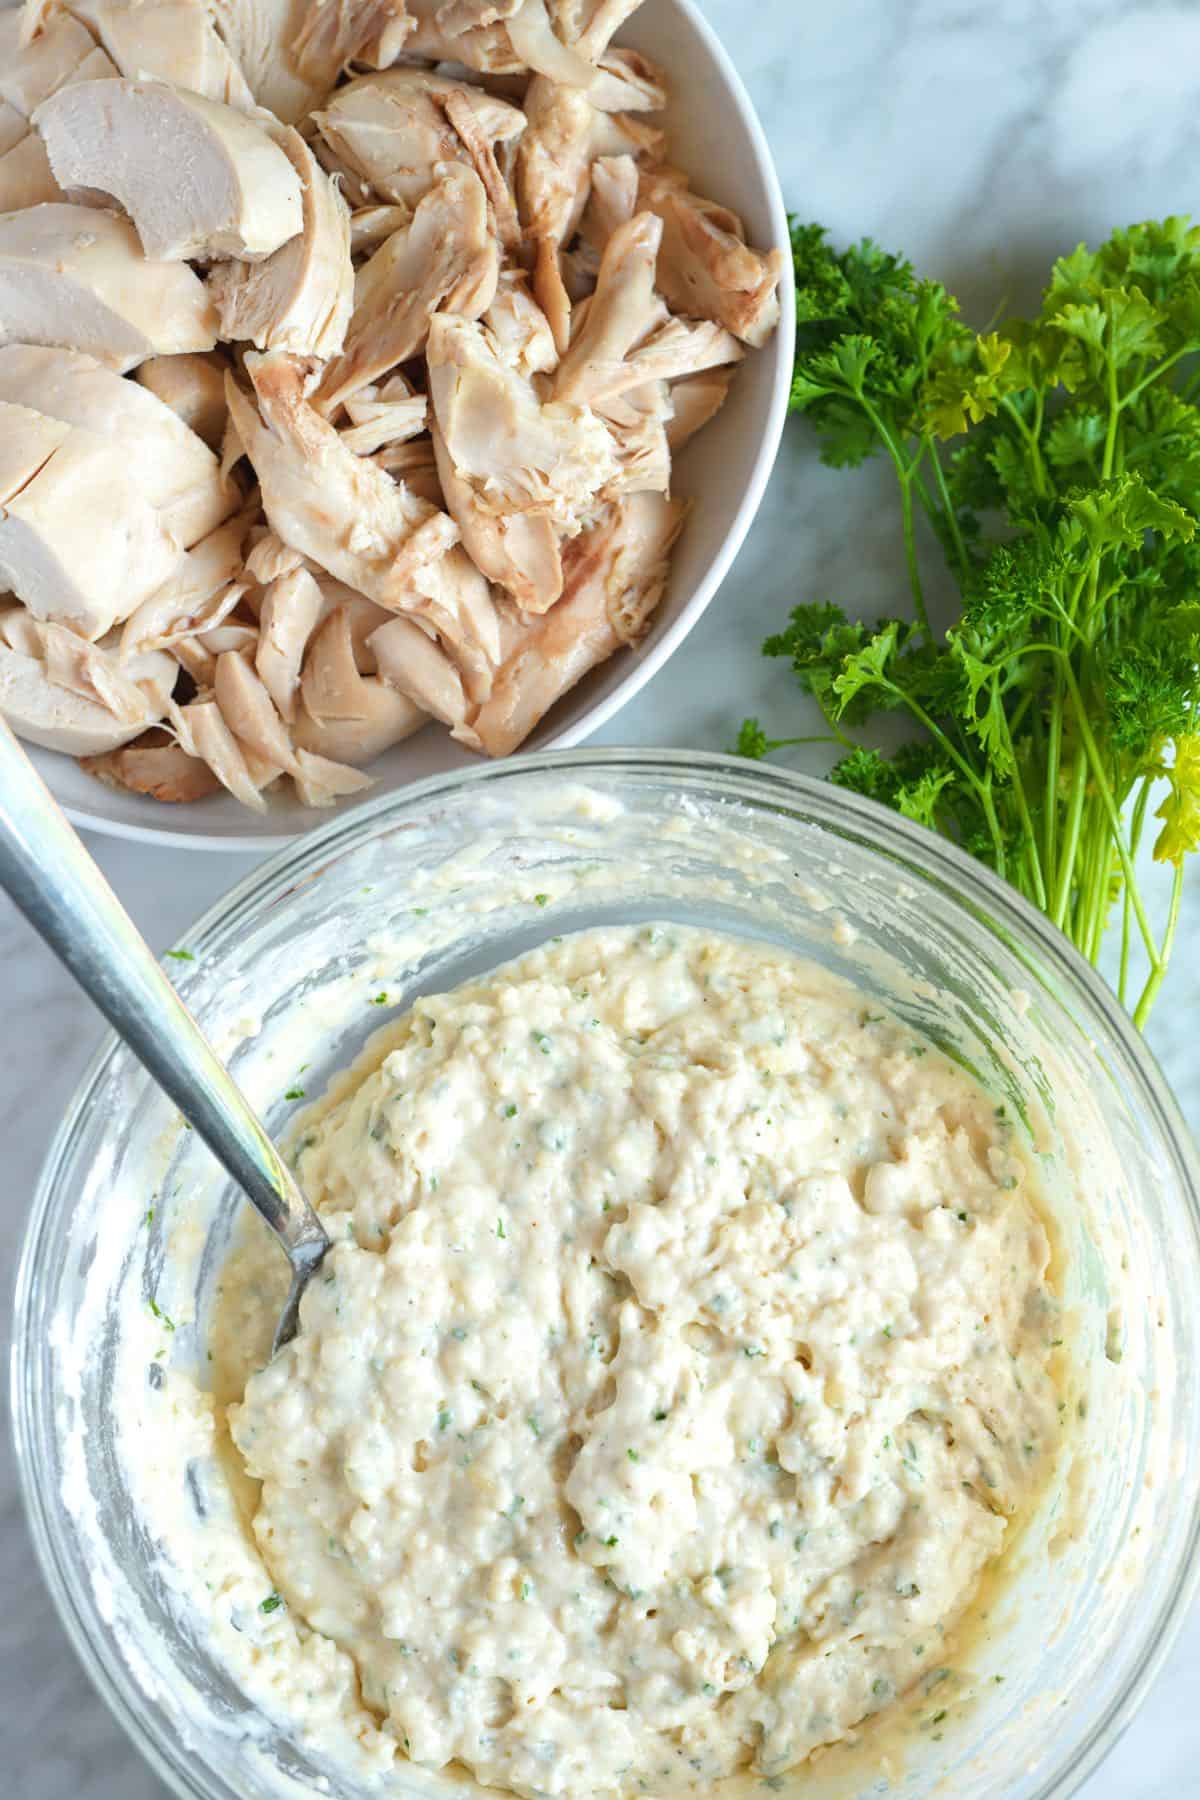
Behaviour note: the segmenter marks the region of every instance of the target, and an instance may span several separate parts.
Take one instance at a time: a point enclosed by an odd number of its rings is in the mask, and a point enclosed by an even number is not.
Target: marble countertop
[[[701,0],[744,75],[774,147],[790,207],[827,224],[838,238],[870,234],[958,292],[970,317],[1031,300],[1054,255],[1135,219],[1187,211],[1194,204],[1200,140],[1194,73],[1200,61],[1200,8],[1124,0],[842,0],[835,7],[801,7],[796,0]],[[883,473],[833,474],[816,466],[802,428],[791,430],[762,513],[719,599],[676,657],[597,741],[720,748],[745,712],[794,721],[797,707],[785,672],[757,655],[759,641],[797,597],[826,594],[868,611],[903,604],[894,513]],[[18,1800],[164,1800],[165,1790],[131,1751],[77,1665],[44,1591],[24,1529],[7,1432],[0,1453],[0,1787]],[[0,958],[7,996],[0,1052],[0,1220],[10,1271],[43,1149],[100,1034],[95,1016],[20,920],[0,901]],[[1085,1800],[1174,1800],[1200,1791],[1200,1611],[1195,1613],[1127,1736],[1081,1792]],[[249,866],[245,856],[169,853],[93,838],[97,858],[153,945],[166,947]],[[1200,1060],[1194,1024],[1200,1002],[1200,871],[1193,871],[1170,991],[1148,1034],[1194,1129],[1200,1128]]]

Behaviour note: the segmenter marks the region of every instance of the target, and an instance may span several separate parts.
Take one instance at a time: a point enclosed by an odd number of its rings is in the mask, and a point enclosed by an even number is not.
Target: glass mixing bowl
[[[860,1750],[829,1752],[782,1782],[780,1791],[820,1800],[888,1792],[973,1800],[1046,1800],[1071,1793],[1117,1738],[1159,1666],[1195,1582],[1200,1514],[1200,1176],[1184,1124],[1152,1059],[1092,970],[1014,892],[925,830],[824,784],[718,757],[629,751],[535,756],[391,793],[297,843],[254,872],[198,924],[172,968],[186,999],[276,1131],[300,1065],[311,1095],[416,991],[453,984],[556,934],[603,922],[669,917],[787,945],[846,973],[960,1058],[1019,1119],[1043,1165],[1061,1251],[1075,1356],[1068,1454],[1043,1506],[1022,1532],[938,1703],[897,1716],[887,1777],[869,1731]],[[355,1800],[372,1790],[245,1696],[215,1657],[183,1573],[166,1562],[143,1513],[128,1396],[160,1381],[162,1359],[204,1378],[204,1321],[237,1200],[173,1109],[111,1041],[101,1051],[52,1145],[35,1201],[19,1279],[14,1377],[16,1433],[33,1536],[54,1598],[79,1654],[129,1734],[175,1792],[202,1800],[268,1800],[315,1791]],[[408,1797],[471,1789],[402,1763],[388,1793]],[[148,1300],[157,1294],[179,1327],[147,1338]]]

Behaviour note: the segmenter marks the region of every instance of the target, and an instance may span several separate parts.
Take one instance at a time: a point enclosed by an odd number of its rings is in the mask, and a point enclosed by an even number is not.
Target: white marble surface
[[[795,0],[703,0],[750,86],[778,158],[790,206],[845,236],[869,233],[947,283],[977,317],[1030,298],[1054,254],[1134,219],[1186,210],[1194,202],[1200,140],[1195,71],[1200,58],[1200,9],[1111,0],[840,0],[836,6],[802,6]],[[881,611],[897,602],[896,523],[883,475],[832,475],[815,466],[800,427],[792,429],[763,514],[722,595],[683,651],[601,738],[605,741],[721,747],[745,710],[786,721],[798,715],[785,672],[757,656],[758,642],[795,597],[822,593]],[[21,1520],[7,1435],[0,1445],[0,1791],[16,1800],[163,1800],[164,1790],[127,1747],[75,1662],[40,1582]],[[0,903],[0,965],[4,970],[4,1026],[0,1039],[0,1224],[8,1265],[14,1264],[27,1201],[47,1139],[99,1034],[94,1017],[23,925]],[[1103,1769],[1082,1790],[1086,1800],[1178,1800],[1200,1793],[1200,1613],[1195,1614],[1140,1715]],[[166,946],[248,866],[244,857],[167,854],[96,839],[97,857],[154,945]],[[1200,999],[1200,870],[1189,881],[1190,918],[1177,951],[1175,973],[1150,1035],[1195,1128],[1200,1127],[1200,1060],[1194,1024]]]

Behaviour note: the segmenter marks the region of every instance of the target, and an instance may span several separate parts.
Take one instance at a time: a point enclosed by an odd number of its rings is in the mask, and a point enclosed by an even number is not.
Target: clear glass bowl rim
[[[247,916],[284,902],[291,891],[410,814],[451,793],[472,787],[500,787],[557,772],[582,781],[618,774],[660,780],[674,776],[714,800],[793,810],[807,822],[903,866],[912,878],[940,889],[1030,967],[1031,976],[1088,1026],[1107,1033],[1116,1071],[1132,1091],[1178,1174],[1182,1201],[1200,1235],[1200,1157],[1172,1091],[1151,1052],[1103,980],[1056,927],[1006,882],[939,835],[869,800],[799,772],[708,752],[617,748],[534,753],[504,762],[433,777],[365,803],[267,857],[214,903],[185,934],[186,947],[198,956],[217,952]],[[204,1777],[138,1704],[131,1683],[88,1591],[85,1603],[63,1555],[67,1537],[57,1490],[37,1479],[49,1458],[53,1421],[37,1376],[37,1350],[31,1330],[52,1230],[60,1173],[87,1118],[89,1098],[120,1045],[108,1032],[83,1076],[45,1155],[25,1232],[15,1290],[9,1397],[24,1509],[38,1560],[60,1620],[89,1678],[137,1750],[172,1791],[193,1800],[210,1800]],[[1165,1661],[1200,1586],[1200,1491],[1191,1497],[1191,1519],[1169,1595],[1142,1635],[1120,1691],[1084,1741],[1047,1774],[1036,1800],[1066,1800],[1100,1764],[1129,1724]]]

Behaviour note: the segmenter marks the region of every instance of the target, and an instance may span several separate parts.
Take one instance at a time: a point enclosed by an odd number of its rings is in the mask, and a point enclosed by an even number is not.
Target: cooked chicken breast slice
[[[549,0],[549,11],[555,28],[564,41],[574,46],[593,62],[598,62],[605,53],[612,38],[623,23],[638,9],[643,0]]]
[[[18,6],[0,11],[0,98],[27,120],[39,104],[72,79],[86,62],[97,77],[104,69],[96,66],[97,45],[90,31],[66,10],[53,10],[42,21]]]
[[[259,813],[265,812],[267,803],[261,790],[282,773],[282,769],[254,758],[255,767],[227,725],[214,697],[199,697],[182,708],[173,702],[168,709],[168,716],[180,746],[186,754],[205,762],[220,783],[244,805]]]
[[[217,307],[222,338],[252,342],[260,349],[277,349],[327,358],[342,350],[353,307],[354,275],[351,259],[349,209],[298,133],[287,127],[277,139],[302,184],[303,231],[262,263],[231,261],[218,264],[209,276],[208,287]]]
[[[132,224],[109,213],[76,205],[52,203],[0,216],[0,342],[57,345],[86,351],[114,370],[129,371],[151,355],[212,349],[216,341],[216,316],[202,282],[187,265],[149,260],[144,254]]]
[[[743,224],[736,214],[692,193],[678,170],[648,170],[640,185],[639,205],[657,213],[665,225],[658,274],[659,287],[674,312],[719,323],[743,341],[760,348],[779,322],[778,286],[784,268],[783,253],[777,249],[764,256],[746,244]]]
[[[124,80],[78,83],[59,90],[37,108],[32,120],[44,139],[55,178],[63,185],[98,189],[115,197],[133,220],[148,258],[178,262],[199,256],[235,256],[252,262],[267,258],[301,231],[303,220],[301,177],[263,122],[233,107],[162,83]]]
[[[134,379],[152,393],[216,454],[220,451],[228,415],[225,397],[225,362],[219,355],[188,354],[150,358],[136,369]]]
[[[558,350],[548,320],[530,292],[524,272],[517,270],[503,270],[494,300],[483,316],[504,361],[524,377],[552,372],[558,364]]]
[[[514,52],[538,75],[560,83],[586,88],[595,76],[595,61],[581,46],[574,47],[555,32],[547,0],[523,0],[523,4],[504,24]]]
[[[603,380],[596,379],[590,403],[606,415],[622,397],[647,382],[675,380],[714,368],[739,362],[745,354],[739,341],[720,326],[708,321],[691,322],[670,317],[629,353]]]
[[[106,72],[135,80],[156,79],[247,111],[253,108],[255,100],[238,66],[215,29],[204,0],[66,0],[73,15],[87,24],[115,66]],[[92,78],[99,78],[101,70],[94,70]]]
[[[332,92],[324,108],[314,115],[322,136],[336,154],[384,200],[414,208],[438,178],[439,164],[455,161],[471,164],[484,181],[494,204],[511,208],[512,202],[496,192],[495,183],[503,184],[495,160],[495,145],[516,139],[525,128],[525,116],[519,109],[463,83],[422,69],[400,68],[363,76]]]
[[[149,386],[124,380],[94,358],[77,351],[26,344],[0,346],[0,401],[15,403],[94,434],[110,445],[114,461],[157,513],[166,532],[183,548],[206,536],[231,515],[241,502],[237,486],[222,475],[215,454]],[[207,370],[202,358],[161,359],[158,366],[197,361]]]
[[[30,131],[12,148],[0,156],[0,212],[12,212],[43,203],[61,200],[65,197],[52,172],[43,142],[35,131]]]
[[[219,791],[221,785],[206,764],[183,751],[170,733],[158,727],[152,727],[123,747],[104,754],[81,756],[80,767],[109,787],[139,794],[167,803],[189,803]]]
[[[612,446],[603,423],[586,407],[557,401],[542,403],[532,382],[505,364],[490,333],[480,324],[439,313],[432,322],[427,349],[430,395],[437,424],[456,475],[469,484],[481,506],[499,516],[533,511],[553,518],[569,530],[577,530],[581,515],[617,469]]]
[[[413,23],[403,47],[406,55],[432,62],[453,61],[480,73],[519,74],[529,66],[514,49],[503,22],[519,9],[508,0],[500,0],[490,9],[496,17],[476,25],[464,26],[467,15],[459,6],[449,15],[445,0],[408,0],[408,11]]]
[[[386,32],[390,34],[392,50],[397,54],[412,27],[404,0],[310,0],[302,25],[291,45],[291,54],[301,75],[328,88],[332,87],[340,72],[367,46]]]
[[[96,641],[168,578],[182,552],[111,447],[97,435],[47,418],[24,407],[0,402],[0,463],[7,474],[25,442],[33,441],[36,468],[16,491],[6,477],[0,513],[0,581],[22,600],[36,617],[66,624],[83,637]]]
[[[639,172],[635,157],[626,155],[596,158],[591,165],[589,199],[579,228],[585,243],[600,257],[614,231],[631,220],[637,211]]]
[[[373,464],[343,446],[336,430],[314,410],[305,397],[305,369],[296,360],[278,353],[250,354],[245,360],[257,397],[257,407],[230,376],[226,390],[234,423],[259,480],[267,519],[280,539],[359,592],[385,606],[395,605],[412,570],[444,553],[459,537],[450,517],[414,497]]]
[[[591,670],[623,645],[635,643],[643,634],[666,586],[670,551],[684,520],[686,507],[656,494],[636,494],[614,505],[603,520],[569,546],[567,578],[562,599],[530,627],[496,675],[491,696],[470,722],[486,754],[504,756],[519,746],[555,702]]]
[[[100,754],[120,747],[164,715],[179,670],[171,658],[155,652],[124,664],[119,661],[115,636],[93,645],[56,625],[39,624],[24,615],[23,650],[11,647],[0,630],[0,711],[18,735],[41,746],[81,757]]]
[[[499,249],[489,225],[486,195],[476,174],[464,166],[448,164],[441,177],[419,203],[410,225],[393,235],[358,272],[355,285],[355,306],[343,353],[326,367],[318,392],[318,403],[326,412],[366,384],[424,350],[432,316],[440,312],[476,319],[493,302],[499,273]]]

